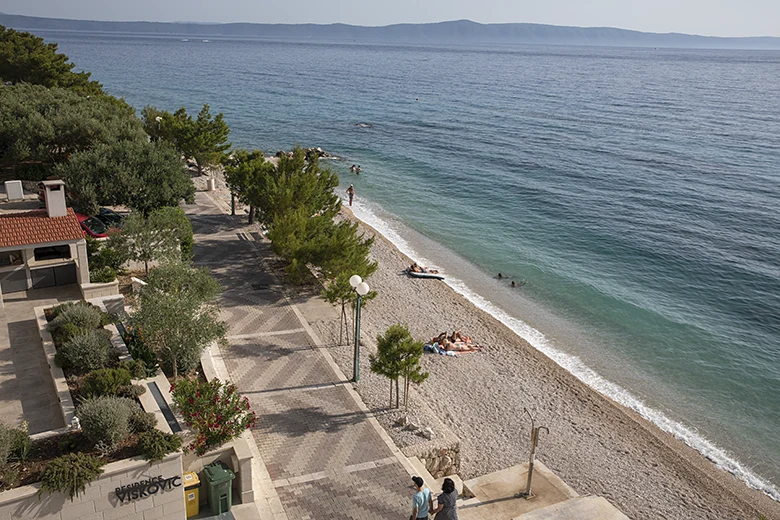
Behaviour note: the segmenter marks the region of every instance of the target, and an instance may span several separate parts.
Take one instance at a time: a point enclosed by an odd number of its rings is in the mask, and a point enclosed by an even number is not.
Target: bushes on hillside
[[[112,267],[108,266],[104,266],[97,269],[90,270],[90,283],[107,283],[115,281],[117,278],[117,273]]]

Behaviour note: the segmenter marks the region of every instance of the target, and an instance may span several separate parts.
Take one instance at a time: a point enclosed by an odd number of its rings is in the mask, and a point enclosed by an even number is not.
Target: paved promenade
[[[195,233],[195,264],[208,267],[223,286],[222,308],[223,318],[229,325],[229,347],[219,353],[231,379],[248,398],[259,419],[251,433],[262,461],[260,475],[265,480],[256,503],[261,511],[266,503],[276,519],[399,519],[408,517],[411,498],[410,466],[364,405],[309,326],[305,314],[321,316],[330,312],[317,302],[295,305],[281,283],[265,265],[271,255],[269,247],[256,232],[228,215],[205,192],[198,192],[195,205],[186,207]]]

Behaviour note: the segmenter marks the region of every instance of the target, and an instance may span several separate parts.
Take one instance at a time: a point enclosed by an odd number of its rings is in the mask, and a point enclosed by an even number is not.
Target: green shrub
[[[143,340],[140,332],[134,329],[130,329],[123,338],[128,348],[130,354],[134,360],[139,361],[144,364],[144,377],[154,377],[159,369],[159,362],[156,355]]]
[[[52,308],[51,313],[52,319],[57,317],[64,312],[75,305],[76,305],[76,302],[65,302],[67,303],[60,304]]]
[[[136,410],[140,408],[138,404],[130,399],[112,396],[103,396],[84,400],[78,408],[76,414],[80,420],[82,429],[87,439],[94,445],[101,443],[111,449],[114,448],[131,434],[132,428],[131,420]]]
[[[82,381],[80,387],[80,392],[81,396],[87,398],[105,396],[103,395],[115,396],[120,395],[124,387],[129,387],[131,384],[131,375],[125,368],[105,368],[92,371],[85,376]]]
[[[140,395],[143,395],[146,391],[146,387],[139,385],[129,385],[121,388],[117,396],[124,397],[136,400]]]
[[[54,307],[57,315],[48,325],[48,330],[53,333],[58,329],[67,323],[71,323],[83,329],[94,329],[100,327],[104,317],[104,313],[98,308],[84,301],[80,301],[65,308],[56,309],[63,306]]]
[[[177,408],[183,417],[185,422],[196,434],[196,439],[186,448],[196,452],[199,456],[228,442],[239,436],[245,430],[256,425],[256,413],[250,410],[249,400],[239,394],[235,385],[229,382],[223,384],[218,378],[208,382],[195,380],[181,379],[176,381],[172,388],[172,397]]]
[[[103,266],[103,267],[90,270],[90,283],[106,283],[115,281],[117,277],[116,271],[112,267],[108,266]]]
[[[32,448],[32,443],[27,430],[27,423],[23,422],[21,428],[12,428],[0,422],[0,487],[11,485],[17,480],[19,463],[25,462]]]
[[[39,495],[44,491],[49,493],[60,492],[68,496],[71,501],[81,493],[85,491],[87,485],[100,476],[103,472],[102,468],[103,462],[100,458],[82,453],[70,453],[55,459],[48,463],[42,475],[41,484]]]
[[[143,457],[151,462],[160,461],[168,454],[180,450],[182,446],[182,440],[178,435],[165,432],[155,429],[140,434],[138,446]]]
[[[121,361],[119,365],[120,368],[127,370],[134,379],[144,379],[148,377],[146,364],[141,360],[133,358],[135,359]]]
[[[97,254],[90,258],[89,265],[97,269],[108,267],[112,269],[116,273],[122,272],[124,265],[128,259],[121,252],[114,248],[103,245]]]
[[[101,329],[91,331],[73,338],[62,346],[58,351],[55,360],[61,367],[80,374],[103,368],[110,362],[113,349],[109,340],[111,332]]]
[[[56,345],[63,345],[75,337],[90,331],[92,329],[85,329],[80,327],[74,323],[66,323],[60,327],[51,335]]]
[[[156,416],[152,413],[146,412],[138,406],[131,414],[130,421],[131,430],[136,433],[141,433],[150,431],[156,428],[157,424]]]

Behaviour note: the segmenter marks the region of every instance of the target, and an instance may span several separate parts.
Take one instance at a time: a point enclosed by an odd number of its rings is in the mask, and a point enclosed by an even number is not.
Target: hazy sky
[[[100,20],[120,20],[283,23],[345,23],[359,25],[385,25],[404,22],[413,23],[465,19],[486,23],[527,22],[561,25],[592,26],[606,26],[654,32],[678,32],[719,36],[780,36],[780,0],[237,0],[0,0],[0,12],[51,17]]]

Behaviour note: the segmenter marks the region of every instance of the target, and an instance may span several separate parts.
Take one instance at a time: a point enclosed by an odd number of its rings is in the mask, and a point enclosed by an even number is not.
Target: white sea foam
[[[589,386],[620,404],[633,410],[665,431],[695,449],[720,468],[731,473],[746,483],[750,487],[761,491],[773,499],[780,502],[780,491],[769,482],[753,473],[733,456],[707,439],[692,428],[669,418],[662,412],[648,406],[621,386],[607,380],[586,365],[577,357],[563,352],[554,347],[544,334],[509,314],[469,288],[462,280],[447,276],[444,282],[479,308],[493,316],[538,350],[542,352],[562,367]],[[357,218],[374,228],[392,243],[400,251],[422,265],[435,265],[432,259],[425,258],[416,251],[394,226],[376,214],[370,204],[359,202],[351,208]]]

